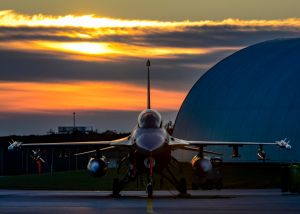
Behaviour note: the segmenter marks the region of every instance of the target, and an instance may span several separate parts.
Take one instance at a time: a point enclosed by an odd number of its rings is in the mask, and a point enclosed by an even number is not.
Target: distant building
[[[265,146],[264,149],[271,161],[280,162],[300,162],[300,38],[295,39],[281,39],[269,41],[253,45],[241,50],[222,60],[205,73],[194,85],[183,102],[176,119],[173,134],[176,137],[190,140],[235,141],[274,142],[288,137],[293,150],[288,151],[281,150],[271,146]],[[236,159],[236,161],[257,161],[257,147],[249,146],[244,146],[240,148],[241,158]],[[234,161],[231,157],[231,148],[225,147],[208,148],[211,150],[216,150],[224,153],[224,161]]]
[[[58,134],[71,134],[75,132],[88,133],[93,132],[93,127],[91,126],[74,126],[76,127],[72,126],[59,126],[58,129]]]

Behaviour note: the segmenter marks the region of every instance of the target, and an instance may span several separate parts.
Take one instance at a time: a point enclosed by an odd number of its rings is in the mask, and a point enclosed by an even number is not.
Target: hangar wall
[[[285,138],[289,139],[293,148],[291,151],[281,151],[273,147],[264,147],[270,160],[275,162],[300,161],[300,50],[300,38],[294,38],[292,39],[279,39],[265,42],[253,45],[241,50],[222,60],[210,69],[197,81],[188,94],[183,103],[179,111],[175,122],[174,133],[175,137],[191,140],[207,140],[240,141],[271,142]],[[242,156],[238,161],[257,161],[257,148],[246,147],[242,147],[240,151]],[[226,153],[224,157],[224,161],[232,161],[230,157],[231,150],[227,147],[219,147],[213,149]]]

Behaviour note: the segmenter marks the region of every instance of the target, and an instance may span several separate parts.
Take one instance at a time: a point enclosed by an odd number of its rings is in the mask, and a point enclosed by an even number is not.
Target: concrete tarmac
[[[176,197],[177,191],[154,191],[154,199],[148,199],[145,192],[141,191],[123,191],[121,197],[112,199],[110,191],[47,191],[25,190],[0,190],[0,214],[15,213],[40,213],[51,214],[70,213],[74,214],[81,213],[120,213],[124,214],[131,213],[170,213],[174,214],[191,213],[267,213],[275,214],[284,213],[300,213],[300,194],[282,194],[279,189],[271,189],[251,190],[253,189],[235,190],[226,189],[218,191],[214,190],[210,191],[189,191],[191,197],[183,198]]]

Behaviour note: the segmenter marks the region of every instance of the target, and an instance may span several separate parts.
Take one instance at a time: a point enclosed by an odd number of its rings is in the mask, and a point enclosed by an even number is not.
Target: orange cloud
[[[74,15],[58,16],[45,15],[41,14],[31,15],[19,14],[12,10],[4,10],[0,12],[0,26],[28,26],[35,27],[39,26],[48,27],[72,27],[95,28],[126,28],[147,27],[166,28],[170,27],[176,29],[179,27],[202,26],[218,26],[222,25],[245,26],[271,26],[300,27],[300,19],[298,18],[281,19],[269,20],[244,20],[228,18],[228,19],[217,21],[208,20],[194,21],[184,20],[186,21],[173,21],[141,20],[135,20],[117,19],[105,17],[98,17],[92,14],[88,15],[76,16]]]
[[[0,111],[5,112],[37,112],[73,111],[78,110],[140,110],[144,109],[146,105],[146,91],[145,87],[137,86],[132,84],[128,84],[117,82],[104,82],[98,81],[96,82],[76,82],[54,83],[13,82],[0,82],[0,98],[1,102],[0,107]],[[186,93],[178,91],[165,91],[154,89],[150,92],[152,93],[153,107],[162,110],[178,110],[186,94]]]

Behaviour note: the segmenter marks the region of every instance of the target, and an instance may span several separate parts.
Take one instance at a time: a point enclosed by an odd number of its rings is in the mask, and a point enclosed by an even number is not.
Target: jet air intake
[[[107,166],[107,162],[106,162],[104,157],[100,158],[92,157],[89,161],[87,167],[87,169],[90,175],[94,177],[101,177],[105,175],[106,175],[108,167]]]

